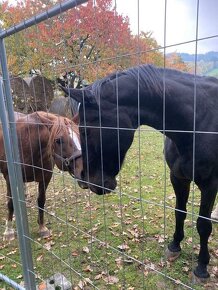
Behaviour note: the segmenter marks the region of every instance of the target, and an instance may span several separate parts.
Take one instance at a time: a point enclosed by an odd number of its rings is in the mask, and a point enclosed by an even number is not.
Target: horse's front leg
[[[170,178],[175,192],[176,198],[175,216],[176,222],[175,231],[174,233],[173,240],[169,243],[168,248],[166,254],[167,254],[167,258],[171,261],[175,260],[180,254],[181,250],[180,243],[183,240],[184,236],[184,221],[186,217],[186,206],[188,199],[190,188],[190,181],[185,179],[179,179],[171,172]]]
[[[53,174],[45,174],[43,180],[39,182],[38,191],[38,216],[39,232],[40,236],[44,238],[47,238],[51,236],[51,232],[49,230],[45,225],[44,220],[44,207],[46,199],[46,190],[51,179],[52,175]]]
[[[217,192],[217,184],[212,185],[214,186],[209,185],[207,186],[204,185],[203,187],[199,186],[199,188],[201,191],[201,202],[200,207],[199,216],[197,220],[197,228],[200,238],[200,249],[198,259],[198,264],[195,270],[194,271],[195,276],[199,278],[204,281],[204,279],[209,277],[209,274],[207,270],[207,266],[209,263],[210,257],[208,249],[208,240],[210,235],[212,231],[212,223],[210,219],[212,210],[215,200]]]
[[[3,240],[6,241],[12,241],[15,237],[15,232],[13,226],[13,215],[14,211],[12,198],[11,194],[11,190],[10,185],[9,178],[6,178],[7,190],[7,203],[8,213],[6,223],[5,231],[3,235]]]

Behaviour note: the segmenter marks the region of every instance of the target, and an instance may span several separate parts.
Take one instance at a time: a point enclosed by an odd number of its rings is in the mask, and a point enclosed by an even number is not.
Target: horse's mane
[[[50,132],[48,141],[47,145],[48,151],[51,155],[52,151],[53,145],[55,141],[57,138],[66,134],[68,135],[69,133],[67,130],[67,128],[71,127],[74,132],[76,132],[77,135],[79,135],[78,127],[77,126],[74,122],[67,118],[62,116],[44,112],[36,112],[36,114],[38,118],[38,122],[40,122],[40,116],[42,115],[52,122],[47,124],[50,128]]]
[[[55,140],[56,139],[62,135],[62,136],[65,134],[69,135],[69,133],[67,130],[67,128],[71,127],[74,132],[76,132],[77,135],[79,135],[78,126],[77,128],[76,124],[69,119],[65,117],[60,116],[56,116],[56,120],[54,122],[50,132],[50,136],[48,142],[48,147],[51,151]]]
[[[110,84],[114,84],[114,80],[119,82],[119,80],[122,76],[126,76],[130,78],[135,82],[139,84],[139,86],[143,89],[149,90],[150,94],[154,92],[160,94],[158,95],[162,95],[164,90],[163,87],[163,71],[159,68],[157,68],[152,65],[142,65],[134,67],[121,71],[115,72],[99,80],[97,80],[92,84],[85,88],[91,90],[98,99],[99,99],[102,86],[103,86],[108,83]],[[126,81],[129,82],[129,80]]]
[[[132,77],[139,85],[143,90],[150,90],[148,91],[152,93],[154,92],[158,94],[158,95],[162,95],[163,93],[163,75],[161,72],[160,68],[155,67],[152,65],[140,65],[140,66],[129,68],[131,69],[126,70],[126,74]]]

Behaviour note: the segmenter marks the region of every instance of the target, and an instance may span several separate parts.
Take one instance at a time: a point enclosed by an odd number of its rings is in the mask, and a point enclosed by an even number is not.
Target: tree
[[[175,52],[173,53],[171,53],[167,55],[166,60],[166,66],[170,68],[177,69],[185,72],[189,72],[190,71],[190,67],[187,65],[185,63],[182,59],[180,55]]]
[[[162,55],[158,50],[158,44],[150,33],[143,32],[138,36],[131,35],[130,27],[128,18],[118,14],[113,6],[113,0],[89,0],[87,4],[77,7],[46,21],[17,34],[6,39],[6,46],[8,54],[8,58],[9,70],[14,74],[26,75],[31,68],[38,69],[45,75],[53,79],[61,73],[74,70],[90,82],[97,78],[102,77],[115,70],[123,69],[141,63],[153,63],[160,66],[163,62]],[[0,7],[4,28],[20,22],[40,12],[57,2],[53,0],[35,0],[33,5],[33,1],[25,0],[16,3],[16,5],[9,5],[8,0],[6,0]]]

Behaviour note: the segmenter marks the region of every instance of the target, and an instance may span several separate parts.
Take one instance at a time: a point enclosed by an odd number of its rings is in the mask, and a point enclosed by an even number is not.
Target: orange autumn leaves
[[[159,48],[158,44],[150,32],[142,32],[136,36],[132,34],[128,17],[118,13],[115,8],[113,0],[89,0],[87,4],[81,5],[74,9],[71,9],[66,12],[25,30],[6,39],[6,45],[9,69],[12,74],[26,76],[32,68],[40,70],[43,74],[51,79],[58,75],[67,71],[74,70],[89,82],[106,75],[115,70],[121,70],[142,63],[152,63],[159,66],[163,65],[164,61],[163,55]],[[29,0],[19,1],[12,5],[6,0],[0,6],[0,13],[4,29],[44,11],[59,1],[38,0],[32,1]],[[170,61],[166,64],[172,67],[186,70],[185,65],[181,60],[177,61]]]

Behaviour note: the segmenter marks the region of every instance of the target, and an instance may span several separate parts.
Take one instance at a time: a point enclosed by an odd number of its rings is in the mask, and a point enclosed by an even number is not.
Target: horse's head
[[[53,157],[55,163],[58,168],[63,171],[68,171],[71,175],[75,177],[79,180],[81,179],[81,174],[83,167],[81,147],[80,143],[79,130],[77,125],[66,117],[58,116],[48,113],[45,114],[47,115],[43,117],[41,113],[40,118],[43,123],[47,123],[50,131],[50,137],[48,141],[49,152]],[[87,187],[80,181],[78,181],[79,185],[84,188]]]
[[[79,111],[80,123],[80,135],[83,159],[83,170],[81,173],[81,177],[85,180],[92,191],[98,194],[103,194],[108,193],[116,188],[116,176],[121,168],[125,155],[133,140],[134,131],[130,129],[133,126],[127,110],[122,108],[117,109],[116,93],[113,92],[110,87],[103,91],[105,97],[95,96],[93,91],[89,88],[81,90],[75,89],[66,89],[66,93],[76,100],[81,103]]]

